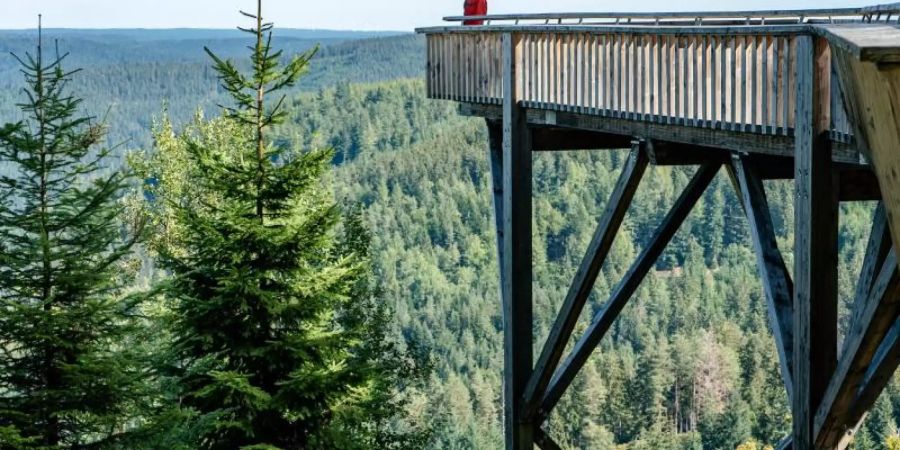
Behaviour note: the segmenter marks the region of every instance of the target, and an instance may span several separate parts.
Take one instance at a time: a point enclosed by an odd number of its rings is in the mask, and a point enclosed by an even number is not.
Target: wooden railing
[[[651,122],[767,134],[792,134],[796,97],[796,38],[802,32],[794,27],[737,27],[714,29],[693,28],[691,33],[679,33],[646,27],[589,27],[533,26],[504,31],[502,27],[478,28],[457,27],[440,32],[429,32],[427,81],[429,97],[470,103],[501,104],[503,97],[501,54],[501,37],[504,32],[513,32],[520,98],[526,107]],[[850,130],[835,81],[832,98],[833,135],[842,140],[849,139]]]

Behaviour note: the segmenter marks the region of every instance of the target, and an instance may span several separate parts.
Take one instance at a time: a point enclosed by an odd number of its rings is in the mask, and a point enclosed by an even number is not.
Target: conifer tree
[[[197,131],[225,120],[214,128],[228,136],[187,134],[156,137],[169,143],[159,156],[172,161],[147,160],[144,167],[155,180],[149,188],[155,201],[166,203],[149,207],[155,223],[167,228],[167,237],[156,242],[161,266],[171,274],[166,292],[173,304],[172,373],[180,390],[178,402],[196,412],[197,447],[210,449],[263,448],[299,449],[358,448],[421,448],[424,435],[398,424],[403,403],[395,389],[398,381],[416,372],[416,366],[393,344],[384,306],[369,281],[368,236],[357,214],[343,214],[323,180],[334,153],[330,150],[296,151],[272,144],[267,136],[270,128],[284,120],[283,94],[273,103],[268,95],[293,86],[304,72],[316,49],[291,58],[282,66],[282,53],[271,48],[272,24],[263,21],[260,0],[256,14],[242,13],[254,20],[254,26],[242,30],[254,36],[250,75],[241,74],[234,62],[222,59],[207,48],[224,87],[236,104],[225,108],[225,117],[204,123],[199,117]],[[174,163],[182,170],[170,170]]]
[[[81,100],[66,92],[67,83],[77,71],[63,70],[64,54],[46,58],[39,31],[37,51],[18,59],[25,77],[24,101],[19,105],[25,119],[0,127],[0,158],[6,167],[0,179],[0,449],[29,449],[104,448],[124,437],[127,421],[138,408],[143,376],[135,358],[124,344],[137,331],[132,316],[135,304],[127,296],[133,259],[129,256],[141,233],[130,233],[120,220],[122,207],[119,200],[131,179],[125,172],[108,169],[110,151],[97,147],[104,135],[104,126],[78,114]]]

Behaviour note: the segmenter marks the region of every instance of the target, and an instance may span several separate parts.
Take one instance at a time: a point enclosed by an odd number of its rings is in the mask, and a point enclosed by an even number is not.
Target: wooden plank
[[[648,139],[700,146],[740,152],[792,157],[794,153],[792,148],[794,141],[792,137],[772,135],[760,135],[701,128],[674,126],[651,122],[638,121],[582,115],[562,112],[550,112],[542,110],[528,109],[527,114],[529,124],[536,126],[549,126],[579,129],[633,137],[638,136]],[[460,114],[465,115],[501,119],[500,109],[496,106],[469,104],[460,104],[459,109]],[[832,154],[835,162],[859,164],[860,155],[856,148],[840,143],[834,143]]]
[[[675,203],[656,231],[651,239],[615,289],[609,299],[595,316],[585,332],[575,345],[574,349],[556,371],[538,412],[538,417],[543,418],[552,410],[605,334],[652,267],[716,174],[721,166],[717,164],[701,166]]]
[[[817,31],[826,37],[831,43],[858,60],[879,63],[900,62],[900,29],[890,24],[841,24],[839,25],[824,25],[816,27]]]
[[[761,103],[760,108],[760,121],[762,132],[766,133],[768,128],[769,118],[768,112],[769,110],[769,68],[770,38],[767,34],[761,37],[762,48],[760,50],[761,68],[760,79],[760,99]]]
[[[794,332],[793,400],[792,405],[794,449],[813,449],[815,415],[836,365],[837,333],[837,303],[838,201],[834,184],[827,130],[816,129],[816,122],[823,99],[816,96],[815,47],[811,36],[799,36],[798,40],[797,59],[797,101],[795,141],[796,146],[795,169]]]
[[[755,167],[748,162],[748,157],[735,156],[732,163],[740,188],[738,194],[748,218],[751,237],[766,298],[769,321],[776,343],[782,377],[789,400],[793,398],[792,366],[793,362],[793,283],[777,243],[775,230],[762,180],[756,173]]]
[[[530,418],[535,414],[575,327],[582,311],[591,293],[600,270],[612,246],[613,242],[648,165],[647,156],[640,144],[635,144],[621,173],[619,179],[607,205],[554,323],[525,391],[526,417]]]
[[[872,168],[867,166],[853,169],[841,170],[839,178],[839,198],[841,202],[856,201],[880,201],[882,197],[877,178]],[[891,241],[888,237],[887,242]]]
[[[847,334],[839,364],[829,385],[817,414],[815,422],[817,434],[816,445],[826,448],[832,448],[842,440],[847,425],[855,425],[859,417],[852,417],[851,408],[856,396],[864,384],[865,377],[880,345],[889,334],[900,312],[900,274],[897,270],[897,258],[895,252],[891,251],[888,256],[863,307]],[[860,408],[860,412],[864,413],[868,408]]]
[[[532,157],[530,135],[524,110],[518,104],[519,91],[517,84],[520,80],[516,52],[519,37],[507,32],[502,38],[504,86],[502,161],[503,198],[502,219],[503,256],[501,270],[504,341],[504,409],[506,450],[533,450],[534,426],[522,420],[523,405],[522,396],[532,369],[532,332],[533,320],[532,289]]]
[[[647,141],[646,148],[651,164],[655,166],[693,166],[707,164],[727,164],[730,160],[730,153],[721,149],[702,147],[690,145],[658,141]]]
[[[628,148],[631,144],[632,138],[625,136],[574,129],[552,128],[541,127],[532,129],[532,151],[584,150],[617,149]]]

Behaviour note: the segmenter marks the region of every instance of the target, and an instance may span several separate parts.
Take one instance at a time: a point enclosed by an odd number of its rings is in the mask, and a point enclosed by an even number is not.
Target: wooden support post
[[[858,395],[865,385],[866,375],[872,367],[873,360],[884,357],[893,351],[890,343],[879,358],[879,348],[890,334],[900,311],[900,274],[897,270],[897,258],[895,252],[891,251],[888,256],[863,304],[854,308],[855,317],[846,336],[840,361],[828,387],[816,417],[817,444],[822,448],[834,448],[840,443],[849,428],[855,425],[862,415],[872,404],[886,381],[882,376],[875,377],[875,372],[870,373],[870,380],[878,378],[879,389],[872,389],[874,385],[867,389],[868,394],[864,404],[854,408]],[[858,410],[859,416],[851,414],[852,409]]]
[[[773,332],[781,366],[782,376],[789,400],[793,397],[792,369],[793,357],[793,283],[777,244],[773,223],[763,183],[752,164],[748,163],[746,157],[735,156],[732,163],[740,190],[737,194],[741,198],[748,220],[759,272],[762,280],[766,298],[770,325]]]
[[[544,397],[538,414],[539,418],[545,418],[557,403],[576,375],[584,365],[588,358],[657,260],[682,223],[715,176],[721,166],[719,163],[701,166],[654,234],[652,238],[625,275],[601,310],[596,314],[591,324],[576,344],[574,349],[556,371],[548,390]]]
[[[795,259],[793,400],[793,449],[798,450],[810,450],[814,448],[814,417],[836,366],[837,333],[837,298],[838,207],[828,130],[830,123],[827,112],[830,76],[830,60],[824,63],[827,46],[824,42],[815,43],[811,36],[798,36],[797,41],[796,68],[797,84],[795,126]]]
[[[533,348],[532,319],[532,155],[530,131],[527,126],[525,112],[519,103],[520,88],[517,50],[519,37],[511,33],[503,33],[502,40],[503,86],[504,92],[502,136],[502,204],[500,233],[502,240],[501,280],[503,325],[504,329],[504,376],[503,381],[505,438],[507,450],[534,450],[534,425],[524,419],[523,394],[532,370]]]
[[[616,235],[648,165],[648,159],[641,144],[635,143],[592,239],[545,344],[525,391],[526,417],[532,417],[538,408],[553,374],[561,358],[595,282],[601,268],[611,248]]]

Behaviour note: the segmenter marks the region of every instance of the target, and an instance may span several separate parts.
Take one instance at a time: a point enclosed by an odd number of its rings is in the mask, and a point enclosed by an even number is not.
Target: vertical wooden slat
[[[619,78],[619,73],[621,72],[620,61],[620,35],[614,34],[610,36],[613,40],[611,49],[612,65],[610,75],[611,78],[610,82],[613,93],[613,103],[612,105],[613,117],[619,117],[621,101],[620,102],[621,92]]]
[[[702,68],[703,50],[703,46],[702,42],[703,36],[691,36],[691,56],[694,60],[691,66],[692,75],[691,76],[693,88],[691,91],[691,96],[693,99],[691,109],[694,120],[694,126],[700,126],[703,117],[700,112],[702,108],[700,105],[703,95],[701,89],[702,82],[700,81],[703,76]]]
[[[632,61],[631,68],[631,94],[632,102],[631,109],[632,113],[631,117],[634,119],[638,119],[640,110],[639,105],[640,92],[639,73],[639,49],[641,36],[637,35],[632,35],[631,38],[630,52]]]
[[[578,75],[579,77],[578,102],[579,112],[583,114],[585,112],[586,102],[586,94],[587,90],[586,81],[586,73],[589,67],[589,62],[587,56],[587,51],[586,41],[587,35],[584,33],[579,33],[578,37],[579,41]]]
[[[732,36],[729,40],[729,76],[728,76],[730,83],[728,95],[729,95],[729,121],[730,123],[729,130],[736,130],[737,119],[738,101],[737,95],[738,91],[737,67],[738,61],[737,52],[737,37]]]
[[[777,84],[776,113],[776,134],[781,134],[786,123],[786,118],[785,114],[786,108],[786,94],[785,96],[787,81],[786,74],[785,45],[785,39],[782,37],[778,37],[776,42],[777,48],[777,75],[776,80]]]
[[[590,33],[583,33],[583,51],[584,67],[582,73],[583,77],[582,100],[582,109],[584,114],[589,114],[591,107],[593,90],[592,86],[593,78],[592,74],[593,64],[593,48],[592,43],[593,35]]]
[[[737,129],[741,131],[746,131],[746,123],[748,122],[747,111],[747,86],[748,72],[746,54],[747,36],[740,36],[735,38],[737,42],[736,47],[737,50],[736,59],[738,69],[736,70],[737,76],[741,80],[738,84],[739,90],[737,96],[737,105],[738,112],[737,121],[740,125]]]
[[[682,97],[684,93],[681,85],[683,78],[681,71],[683,66],[682,62],[681,41],[681,37],[675,36],[672,41],[673,75],[672,91],[673,95],[673,110],[672,115],[675,119],[674,123],[679,124],[683,116],[681,109],[682,103]]]
[[[761,56],[762,60],[761,79],[761,122],[763,126],[762,133],[769,133],[768,128],[770,121],[769,117],[770,91],[770,64],[769,64],[771,49],[771,37],[765,34],[762,38],[762,45]]]
[[[661,67],[663,76],[663,82],[662,89],[663,93],[661,101],[662,103],[662,114],[664,118],[664,123],[671,124],[672,122],[672,47],[670,43],[671,36],[667,35],[663,35],[663,39],[661,47],[662,59],[663,59]]]
[[[727,120],[726,112],[727,102],[727,67],[726,63],[727,53],[727,40],[724,36],[719,38],[719,78],[720,78],[718,90],[719,94],[719,110],[720,129],[725,129]]]
[[[709,110],[709,84],[710,80],[709,63],[709,44],[710,36],[704,35],[701,39],[701,57],[700,55],[701,65],[700,79],[701,85],[701,113],[702,125],[706,127],[709,122],[710,118],[708,114]]]
[[[785,132],[787,136],[789,129],[794,128],[795,107],[797,99],[796,79],[797,61],[796,54],[797,56],[797,38],[788,38],[787,55],[789,67],[788,72],[790,74],[788,95],[787,120]]]
[[[761,104],[760,91],[759,89],[761,81],[760,72],[760,41],[759,36],[754,36],[750,53],[752,68],[752,87],[751,91],[752,107],[751,121],[753,131],[759,133],[761,129],[759,120],[760,116]]]
[[[649,64],[649,71],[648,82],[650,94],[649,113],[652,121],[658,120],[659,88],[659,56],[658,49],[659,37],[653,34],[650,38],[650,43],[648,60]]]
[[[775,36],[772,43],[772,76],[771,80],[772,84],[771,102],[772,110],[771,112],[772,134],[777,134],[780,121],[781,110],[782,110],[780,101],[781,93],[781,42],[781,37]]]
[[[599,107],[600,109],[599,114],[604,117],[608,112],[609,93],[608,78],[609,66],[608,35],[602,33],[599,37],[599,66],[598,70],[599,82],[599,98],[600,102]]]
[[[658,122],[662,121],[664,116],[663,103],[664,72],[663,53],[664,37],[661,35],[657,35],[655,39],[654,51],[656,59],[656,67],[655,74],[656,80],[655,103],[654,113]]]

